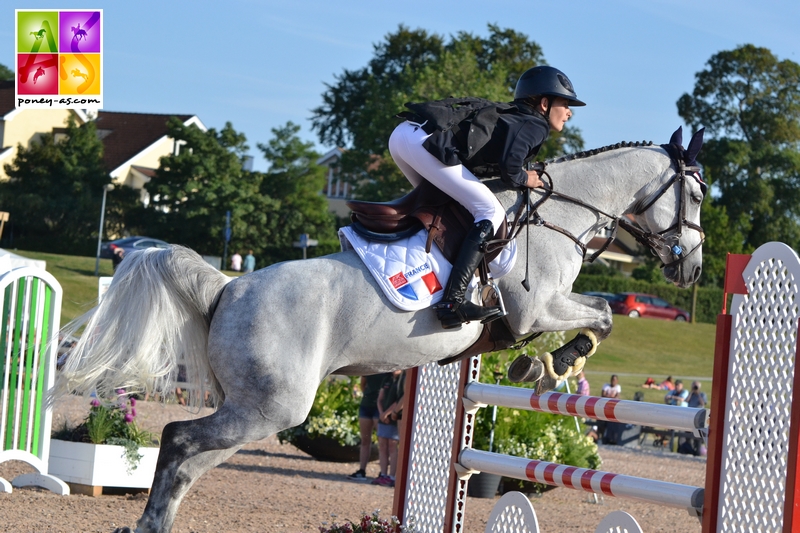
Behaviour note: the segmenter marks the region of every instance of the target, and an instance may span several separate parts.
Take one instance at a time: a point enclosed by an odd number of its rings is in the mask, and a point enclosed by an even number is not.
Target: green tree
[[[17,155],[12,164],[4,166],[10,180],[0,183],[0,202],[10,214],[15,230],[14,245],[24,249],[81,255],[95,255],[103,187],[112,181],[102,161],[103,146],[97,135],[94,123],[90,122],[79,126],[71,118],[67,125],[64,139],[57,142],[53,134],[45,134],[28,148],[18,145]]]
[[[0,64],[0,80],[13,80],[15,76],[15,75],[14,71],[13,71],[4,65]]]
[[[713,187],[710,208],[704,208],[703,225],[708,234],[705,249],[713,261],[724,261],[724,251],[736,253],[749,250],[771,240],[783,241],[796,249],[800,244],[800,112],[800,65],[789,60],[780,61],[767,49],[748,44],[730,51],[723,51],[711,57],[705,70],[697,73],[693,94],[684,94],[677,102],[679,115],[695,129],[705,125],[707,141],[697,160],[703,165],[705,177]]]
[[[265,145],[258,144],[271,166],[266,173],[245,171],[242,164],[248,147],[244,135],[235,131],[229,122],[219,131],[212,129],[204,131],[194,125],[187,126],[173,117],[168,123],[168,135],[179,142],[179,154],[162,157],[155,178],[145,186],[150,196],[149,206],[141,209],[139,219],[150,235],[190,247],[203,254],[222,256],[224,248],[224,231],[227,211],[231,212],[231,241],[228,249],[230,254],[253,249],[259,268],[278,261],[300,258],[300,251],[291,245],[301,233],[309,233],[312,238],[320,241],[320,246],[309,251],[311,255],[334,251],[338,243],[332,215],[328,213],[326,199],[320,194],[325,182],[324,168],[316,165],[317,154],[297,137],[299,127],[291,123],[272,131],[276,136]]]
[[[277,207],[278,202],[260,193],[261,174],[243,170],[244,155],[248,148],[245,136],[235,131],[229,122],[219,131],[212,129],[203,131],[195,125],[186,126],[174,116],[168,122],[168,135],[180,144],[179,154],[162,157],[156,175],[145,187],[150,196],[149,206],[142,209],[141,223],[150,235],[177,244],[183,244],[202,254],[222,256],[224,248],[224,231],[227,211],[231,211],[232,238],[229,250],[252,249],[260,253],[263,244],[270,236],[264,232],[268,225],[268,213]]]
[[[269,263],[298,258],[300,251],[291,245],[301,234],[306,233],[321,243],[315,248],[308,248],[308,256],[320,255],[337,250],[338,246],[334,216],[328,210],[327,201],[321,193],[326,181],[326,168],[316,164],[319,154],[314,151],[312,143],[303,143],[298,136],[300,127],[289,121],[285,126],[272,129],[274,136],[268,143],[258,145],[269,165],[260,186],[260,193],[275,200],[277,204],[267,218],[270,238],[264,241],[263,252],[265,260]]]
[[[356,70],[345,70],[323,94],[323,105],[313,110],[312,122],[321,142],[348,148],[340,162],[343,175],[349,176],[358,197],[373,200],[388,200],[399,196],[410,189],[410,185],[393,163],[387,149],[388,138],[398,121],[394,116],[404,109],[405,102],[430,100],[453,96],[476,96],[501,101],[511,101],[516,80],[527,68],[544,63],[541,47],[521,33],[489,24],[489,35],[485,38],[462,32],[445,42],[444,38],[421,29],[411,30],[401,25],[396,32],[387,35],[384,41],[374,46],[374,55],[366,67]],[[551,157],[569,149],[581,149],[583,144],[579,132],[568,128],[561,134],[553,134],[540,154],[541,158]]]

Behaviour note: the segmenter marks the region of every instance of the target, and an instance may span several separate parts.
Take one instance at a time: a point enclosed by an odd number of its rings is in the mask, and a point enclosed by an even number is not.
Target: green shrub
[[[278,437],[281,443],[287,442],[293,443],[298,436],[306,436],[312,438],[319,436],[326,436],[334,439],[344,446],[358,445],[360,441],[358,414],[361,396],[356,387],[360,379],[356,377],[343,378],[339,377],[331,377],[322,383],[318,389],[314,402],[307,418],[301,425],[279,432]]]

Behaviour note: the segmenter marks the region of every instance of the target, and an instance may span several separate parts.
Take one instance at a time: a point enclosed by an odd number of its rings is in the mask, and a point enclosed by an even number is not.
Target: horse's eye
[[[692,202],[696,205],[700,205],[701,204],[703,200],[703,196],[696,195],[692,195],[691,198]]]

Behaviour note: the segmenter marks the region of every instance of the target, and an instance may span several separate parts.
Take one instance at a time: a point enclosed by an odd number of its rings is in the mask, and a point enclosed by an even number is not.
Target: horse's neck
[[[662,180],[669,161],[665,151],[659,147],[637,147],[633,148],[621,148],[579,159],[553,162],[547,165],[546,170],[552,179],[554,191],[576,199],[604,213],[619,217],[627,212],[653,190],[657,188]],[[524,197],[517,190],[499,190],[503,187],[499,180],[489,186],[495,190],[499,200],[509,213],[515,213]],[[541,197],[541,192],[534,190],[532,194],[532,202]]]

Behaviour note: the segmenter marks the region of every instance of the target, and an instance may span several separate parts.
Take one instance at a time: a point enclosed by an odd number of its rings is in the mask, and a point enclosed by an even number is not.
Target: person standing
[[[231,269],[236,272],[240,272],[242,267],[242,256],[237,252],[231,256]]]
[[[255,258],[253,255],[253,251],[249,250],[248,254],[244,259],[244,273],[252,273],[255,269],[256,263]]]
[[[392,373],[382,373],[368,376],[362,376],[360,382],[362,396],[359,408],[359,426],[361,442],[360,447],[360,465],[358,470],[347,477],[352,480],[361,481],[366,481],[366,468],[372,451],[372,433],[377,429],[379,420],[378,397],[385,380],[391,377]]]
[[[621,434],[624,428],[624,424],[616,422],[598,420],[597,426],[598,428],[598,435],[601,435],[603,444],[609,444],[616,445],[621,437]],[[621,399],[621,387],[618,382],[618,375],[611,375],[609,383],[604,384],[601,391],[602,398]]]
[[[380,473],[378,477],[373,480],[371,484],[394,487],[397,467],[399,436],[398,420],[402,417],[403,398],[405,378],[405,372],[397,369],[384,382],[378,397],[379,420],[378,425],[378,436]]]
[[[588,380],[587,380],[583,371],[578,374],[577,390],[577,394],[584,396],[590,396],[590,386]]]

